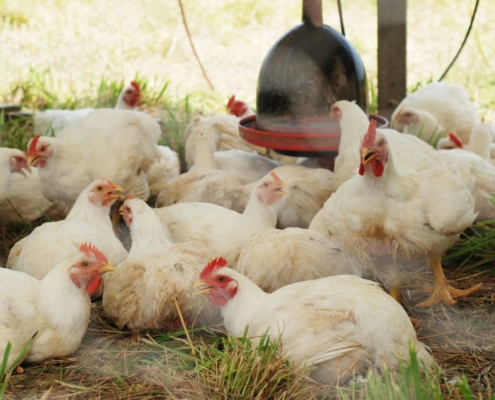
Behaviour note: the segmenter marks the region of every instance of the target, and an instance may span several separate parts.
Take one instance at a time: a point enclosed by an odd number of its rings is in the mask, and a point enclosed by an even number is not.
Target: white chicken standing
[[[182,243],[172,244],[157,216],[146,203],[138,199],[128,198],[121,207],[125,222],[130,229],[132,244],[128,258],[119,264],[114,273],[106,277],[102,303],[105,312],[121,330],[125,325],[130,329],[163,329],[176,323],[181,314],[186,321],[200,321],[204,324],[216,318],[218,312],[209,303],[195,296],[193,286],[200,272],[211,257],[206,250],[196,244]]]
[[[161,131],[155,119],[145,113],[108,109],[95,110],[95,111],[63,130],[57,137],[36,136],[28,143],[28,160],[31,166],[37,166],[39,170],[41,192],[50,200],[70,204],[74,203],[78,196],[90,182],[103,176],[123,187],[126,195],[133,195],[144,200],[148,199],[150,193],[146,173],[160,155],[157,144]]]
[[[46,223],[34,229],[32,233],[16,243],[10,251],[6,266],[11,269],[24,272],[38,279],[43,279],[49,272],[53,266],[62,261],[70,258],[77,254],[79,246],[86,242],[94,243],[108,258],[112,264],[116,265],[126,259],[127,252],[121,243],[114,235],[109,215],[110,207],[117,199],[122,198],[122,188],[110,181],[103,178],[92,183],[82,192],[65,220]]]
[[[83,108],[85,109],[67,110],[47,110],[40,112],[36,112],[34,115],[33,127],[34,135],[45,135],[51,128],[55,134],[56,134],[80,119],[86,116],[94,110],[94,108]],[[114,108],[124,110],[136,110],[141,100],[141,89],[137,82],[132,81],[131,84],[123,89],[118,98]]]
[[[297,282],[344,274],[353,275],[361,275],[362,268],[356,268],[348,257],[343,254],[339,248],[316,232],[310,230],[297,228],[287,228],[283,230],[268,228],[249,238],[241,248],[239,259],[234,269],[246,276],[262,289],[267,292],[272,292],[284,286]]]
[[[369,123],[369,119],[363,111],[356,103],[345,100],[337,101],[332,107],[331,115],[339,121],[341,129],[341,141],[339,147],[339,154],[335,161],[335,175],[332,184],[332,191],[336,191],[343,183],[356,175],[360,164],[360,138],[367,130]],[[415,149],[436,158],[436,153],[435,149],[415,136],[407,134],[402,135],[393,135],[386,138],[393,143],[394,150],[408,151]]]
[[[100,286],[103,274],[114,269],[103,254],[95,247],[89,244],[83,244],[75,255],[54,265],[50,265],[50,273],[41,281],[21,272],[0,268],[0,359],[2,359],[8,342],[13,344],[7,363],[8,367],[12,365],[30,339],[34,339],[25,357],[26,362],[39,362],[51,358],[68,356],[77,350],[86,332],[90,317],[90,303],[89,294],[94,293]]]
[[[9,148],[0,148],[0,206],[9,198],[9,190],[11,183],[13,173],[19,173],[27,177],[23,169],[29,169],[26,155],[21,150]]]
[[[423,343],[419,342],[411,322],[404,309],[373,282],[349,275],[337,276],[295,283],[284,287],[270,294],[266,293],[245,276],[225,266],[227,262],[221,258],[214,260],[204,268],[195,286],[207,286],[199,294],[207,294],[211,303],[220,307],[227,331],[235,337],[242,337],[247,328],[247,335],[256,346],[265,333],[273,340],[280,338],[282,355],[299,367],[309,367],[312,379],[329,384],[343,384],[357,374],[365,374],[371,369],[381,371],[386,366],[391,369],[398,369],[401,362],[407,363],[411,345],[416,348],[418,359],[428,369],[435,363]]]
[[[277,204],[280,198],[286,194],[283,189],[287,186],[273,171],[270,176],[262,180],[257,187],[253,190],[246,208],[242,214],[217,205],[206,203],[182,203],[160,208],[154,210],[161,222],[169,231],[173,242],[189,242],[204,246],[214,256],[222,255],[233,264],[237,261],[242,244],[256,233],[266,228],[275,227],[277,220]]]
[[[401,267],[427,262],[432,263],[435,280],[434,290],[430,298],[419,306],[426,307],[441,301],[448,305],[456,304],[456,298],[466,296],[480,289],[480,284],[466,290],[456,290],[449,285],[442,271],[441,258],[448,248],[458,240],[460,233],[470,226],[476,217],[474,210],[474,199],[458,175],[440,161],[411,146],[403,150],[394,146],[404,134],[391,130],[376,130],[376,121],[372,121],[367,132],[363,137],[360,151],[361,157],[358,175],[344,183],[329,199],[309,227],[329,239],[346,254],[351,256],[371,269],[396,299],[400,299]]]
[[[449,132],[455,133],[466,144],[474,126],[480,122],[475,105],[470,99],[467,91],[462,87],[456,84],[440,82],[433,82],[410,94],[398,105],[391,118],[393,127],[400,131],[418,136],[423,140],[429,143],[439,137],[444,136]]]

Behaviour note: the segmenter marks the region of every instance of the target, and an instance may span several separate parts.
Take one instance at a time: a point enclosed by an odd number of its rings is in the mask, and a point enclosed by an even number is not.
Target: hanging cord
[[[337,0],[338,6],[339,15],[341,30],[342,35],[345,37],[345,31],[343,18],[343,14],[342,9],[341,0]]]
[[[181,11],[182,18],[191,47],[203,74],[203,75],[211,89],[215,90],[213,85],[208,77],[206,72],[200,60],[199,56],[196,51],[190,32],[188,26],[186,19],[184,8],[181,0],[178,0]]]
[[[476,0],[475,7],[473,13],[471,17],[470,24],[467,31],[463,41],[458,51],[453,59],[445,71],[441,76],[439,79],[441,82],[446,75],[457,59],[463,48],[465,44],[466,43],[472,28],[479,3],[479,0]]]

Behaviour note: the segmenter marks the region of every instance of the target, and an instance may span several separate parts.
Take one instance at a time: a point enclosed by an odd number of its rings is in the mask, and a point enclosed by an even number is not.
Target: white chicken
[[[156,207],[161,207],[172,204],[187,202],[203,202],[215,204],[239,212],[244,212],[254,188],[270,175],[255,182],[243,185],[239,179],[223,171],[207,170],[184,174],[169,183],[157,199]],[[321,208],[332,192],[331,187],[333,176],[331,171],[320,168],[315,169],[292,165],[278,167],[273,170],[287,186],[287,195],[282,198],[278,204],[277,217],[277,226],[282,229],[289,227],[307,228],[315,215]]]
[[[58,220],[66,216],[69,211],[69,207],[62,204],[55,203],[45,198],[41,192],[38,172],[38,168],[33,168],[30,173],[24,177],[18,174],[13,175],[10,187],[8,201],[0,205],[0,225],[5,225],[25,222],[31,222],[43,216],[47,216],[53,220]]]
[[[339,121],[341,129],[341,139],[339,147],[339,154],[335,161],[335,175],[332,184],[332,191],[336,191],[343,183],[356,175],[360,164],[360,138],[366,131],[369,124],[369,119],[363,111],[356,103],[342,100],[335,103],[332,107],[331,116]],[[415,136],[407,134],[402,135],[393,135],[387,138],[392,143],[395,150],[408,151],[414,148],[418,151],[422,151],[430,156],[435,157],[436,153],[435,149]]]
[[[173,242],[188,242],[203,245],[214,257],[221,254],[233,264],[237,261],[242,244],[256,233],[266,228],[276,226],[277,218],[277,204],[280,198],[286,194],[283,189],[287,186],[273,171],[270,176],[262,180],[257,187],[253,190],[246,208],[242,214],[236,212],[217,205],[206,203],[182,203],[160,208],[154,210],[161,222],[169,231]]]
[[[77,254],[79,246],[86,242],[94,243],[108,258],[112,264],[116,265],[126,259],[127,252],[121,243],[114,235],[109,215],[110,207],[118,198],[122,198],[121,188],[109,180],[101,179],[90,184],[80,195],[65,220],[46,223],[34,229],[32,233],[16,243],[11,250],[6,264],[8,268],[26,273],[38,279],[43,279],[56,264]]]
[[[41,281],[21,272],[0,268],[0,359],[2,359],[8,342],[12,342],[12,348],[6,365],[12,365],[30,339],[34,339],[25,357],[26,362],[39,362],[51,358],[68,356],[77,350],[86,332],[90,317],[90,302],[89,295],[98,289],[102,281],[102,276],[105,272],[114,270],[113,266],[109,264],[104,254],[91,244],[83,244],[75,255],[54,265],[50,265],[50,273]]]
[[[474,197],[475,201],[474,211],[478,213],[475,221],[483,221],[490,220],[495,218],[495,206],[493,202],[493,197],[495,193],[495,166],[478,155],[471,152],[460,149],[454,149],[450,150],[439,150],[438,154],[441,160],[461,177],[466,186]]]
[[[179,176],[181,169],[179,157],[177,153],[168,147],[159,145],[158,148],[160,154],[158,159],[155,163],[151,165],[146,175],[150,191],[150,196],[157,196],[164,188],[169,181]]]
[[[398,105],[392,116],[392,126],[396,129],[419,137],[430,144],[439,137],[445,136],[448,132],[452,132],[459,136],[464,143],[468,142],[471,133],[475,125],[480,122],[475,105],[470,99],[467,91],[459,85],[441,82],[433,82],[410,94]]]
[[[130,329],[147,329],[152,328],[161,329],[175,325],[181,314],[186,321],[192,322],[197,320],[206,323],[214,319],[218,312],[209,303],[194,295],[193,284],[206,263],[211,259],[207,251],[196,244],[184,243],[172,244],[158,218],[151,208],[143,200],[128,198],[121,207],[125,222],[130,229],[132,244],[128,258],[118,265],[114,273],[106,277],[102,303],[106,314],[121,330],[125,325]]]
[[[150,193],[146,173],[160,155],[157,144],[161,131],[157,122],[145,113],[108,109],[95,110],[95,111],[63,130],[57,137],[36,136],[28,143],[28,160],[31,166],[37,166],[39,170],[41,192],[50,200],[63,203],[72,204],[89,183],[103,176],[123,187],[126,195],[131,194],[146,201]]]
[[[284,286],[297,282],[322,278],[335,275],[361,275],[361,269],[354,266],[348,257],[343,254],[339,248],[316,232],[310,230],[297,228],[287,228],[283,230],[268,228],[252,236],[241,248],[239,259],[235,267],[236,270],[250,279],[263,290],[267,292],[272,292]]]
[[[214,158],[212,146],[208,138],[201,133],[197,138],[195,145],[194,159],[195,161],[193,167],[187,172],[168,182],[158,196],[156,203],[156,207],[162,207],[181,202],[200,202],[204,201],[219,205],[233,210],[242,212],[245,207],[236,206],[239,201],[233,193],[233,188],[238,188],[242,185],[242,181],[234,175],[216,169],[216,162]]]
[[[394,147],[404,135],[392,130],[376,130],[376,121],[372,121],[362,141],[360,152],[361,158],[358,175],[344,183],[329,199],[309,227],[329,239],[346,254],[351,256],[371,269],[396,299],[400,298],[401,267],[414,265],[425,262],[431,262],[434,270],[435,284],[432,296],[419,306],[426,307],[441,301],[449,305],[456,304],[455,298],[466,296],[480,289],[481,284],[465,291],[453,289],[447,282],[442,270],[441,258],[448,248],[458,240],[460,233],[475,221],[474,199],[458,175],[440,161],[413,147]]]
[[[13,173],[19,173],[27,177],[23,169],[29,169],[26,155],[21,150],[9,148],[0,148],[0,206],[9,198],[9,190],[11,183]]]
[[[49,132],[50,128],[56,134],[75,122],[91,113],[95,108],[83,108],[85,109],[67,110],[47,110],[40,112],[36,112],[34,115],[33,127],[34,135],[43,135]],[[136,110],[141,100],[141,90],[137,82],[132,81],[129,86],[125,87],[118,97],[115,107],[115,109],[127,110]]]
[[[196,286],[206,286],[199,294],[207,294],[211,303],[220,307],[227,331],[235,337],[242,337],[246,329],[248,338],[256,345],[265,333],[273,340],[281,339],[280,349],[284,357],[289,357],[291,362],[299,367],[309,367],[312,379],[329,384],[343,384],[357,374],[365,375],[370,369],[380,371],[386,366],[391,369],[398,369],[401,362],[408,363],[410,345],[416,348],[419,362],[428,369],[435,363],[423,343],[419,342],[411,322],[403,308],[382,290],[376,283],[353,276],[343,275],[295,283],[284,287],[270,294],[266,293],[245,276],[225,266],[227,262],[222,258],[211,261],[202,272]]]
[[[481,123],[476,125],[472,132],[467,145],[463,144],[459,137],[452,133],[449,133],[448,136],[439,140],[436,146],[437,150],[463,149],[476,154],[488,162],[493,163],[491,155],[495,150],[495,143],[492,143],[492,136],[490,130],[490,126],[483,123]]]

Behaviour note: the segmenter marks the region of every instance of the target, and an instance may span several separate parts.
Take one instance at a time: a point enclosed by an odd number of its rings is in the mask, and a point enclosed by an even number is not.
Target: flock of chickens
[[[422,364],[428,369],[435,363],[424,344],[419,342],[410,319],[400,304],[400,286],[408,269],[427,264],[435,271],[432,295],[418,306],[425,307],[441,302],[450,305],[481,288],[481,284],[462,291],[450,286],[442,273],[441,258],[472,222],[495,218],[492,195],[495,191],[495,167],[491,159],[492,135],[489,125],[480,122],[474,106],[464,89],[454,84],[432,83],[405,98],[391,117],[394,129],[379,129],[355,103],[343,100],[333,104],[331,115],[340,122],[342,137],[334,172],[315,167],[313,160],[282,157],[244,142],[238,135],[238,120],[254,112],[244,103],[231,98],[227,107],[233,115],[196,116],[186,128],[184,143],[188,171],[181,174],[178,154],[157,144],[162,132],[156,119],[136,110],[142,95],[135,81],[120,96],[115,109],[53,110],[35,114],[34,134],[25,153],[17,149],[0,148],[0,220],[2,224],[36,220],[42,215],[57,216],[58,221],[44,223],[12,247],[5,267],[0,269],[0,360],[9,341],[14,345],[7,359],[10,366],[70,355],[78,349],[89,323],[90,299],[101,297],[105,314],[121,329],[172,329],[180,320],[190,325],[208,325],[221,314],[227,331],[241,337],[247,328],[248,336],[255,342],[266,332],[273,337],[281,336],[281,350],[294,364],[311,366],[311,377],[326,383],[341,383],[370,369],[394,368],[408,359],[410,343],[415,346]],[[128,252],[114,232],[119,222],[119,211],[130,230],[132,245]],[[369,270],[390,294],[374,282],[360,277]],[[156,208],[151,208],[145,201],[157,195]],[[29,339],[33,340],[23,359],[19,356]],[[53,136],[39,136],[52,130]]]

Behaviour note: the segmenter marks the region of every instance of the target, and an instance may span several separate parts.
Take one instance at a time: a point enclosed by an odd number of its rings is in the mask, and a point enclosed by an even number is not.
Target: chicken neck
[[[172,244],[166,234],[165,229],[157,216],[151,208],[147,208],[141,215],[135,215],[131,224],[130,229],[132,241],[132,245],[128,255],[130,256],[152,246],[160,246],[167,247]]]

